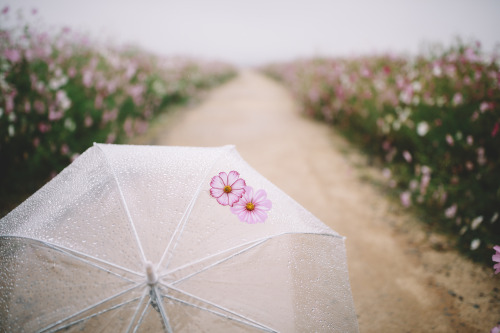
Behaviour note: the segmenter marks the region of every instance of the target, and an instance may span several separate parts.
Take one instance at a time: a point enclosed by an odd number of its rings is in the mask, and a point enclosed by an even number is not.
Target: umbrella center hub
[[[228,185],[224,187],[224,192],[226,193],[230,193],[232,190],[231,186]]]
[[[255,206],[252,202],[248,202],[245,207],[247,207],[245,208],[249,211],[253,211],[255,207]]]
[[[154,285],[156,284],[158,280],[158,275],[157,277],[156,271],[151,262],[147,262],[145,267],[146,269],[146,275],[147,283],[150,285]]]

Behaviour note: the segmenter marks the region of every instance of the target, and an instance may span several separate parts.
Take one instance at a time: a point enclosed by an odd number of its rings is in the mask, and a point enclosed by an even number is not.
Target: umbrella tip
[[[158,278],[152,263],[151,262],[147,262],[145,266],[146,270],[147,283],[150,285],[155,285],[158,279]]]

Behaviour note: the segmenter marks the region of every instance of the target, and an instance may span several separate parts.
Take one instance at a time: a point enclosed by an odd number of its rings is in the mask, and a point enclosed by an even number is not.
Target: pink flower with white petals
[[[500,246],[497,245],[492,248],[497,252],[492,256],[492,260],[498,263],[493,266],[493,267],[495,270],[495,274],[496,274],[500,273]]]
[[[494,137],[497,135],[500,130],[500,123],[498,122],[496,122],[493,129],[491,133],[491,136]]]
[[[244,188],[246,185],[245,180],[239,178],[239,173],[235,171],[232,171],[227,174],[224,172],[220,172],[219,175],[213,177],[210,184],[211,188],[210,193],[212,197],[216,198],[218,203],[225,206],[228,205],[232,207],[241,198],[245,191]]]
[[[254,191],[252,187],[248,186],[244,188],[245,192],[239,201],[232,206],[231,212],[236,215],[237,215],[241,222],[246,222],[252,224],[264,222],[267,218],[267,213],[272,207],[272,203],[267,197],[267,193],[262,189],[258,190],[254,195]]]
[[[412,157],[411,153],[405,150],[402,154],[405,160],[409,163],[413,162],[412,161]]]

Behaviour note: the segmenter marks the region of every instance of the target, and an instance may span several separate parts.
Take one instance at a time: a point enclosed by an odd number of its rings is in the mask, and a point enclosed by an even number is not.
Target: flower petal
[[[259,189],[255,194],[253,202],[255,203],[259,203],[261,201],[266,200],[267,196],[267,194],[265,190],[261,189]]]
[[[255,214],[255,210],[251,211],[248,211],[246,222],[251,224],[255,224],[257,222]]]
[[[243,210],[238,214],[237,215],[240,220],[240,221],[245,222],[247,222],[249,213],[245,208],[244,210]]]
[[[227,179],[228,177],[226,173],[225,172],[221,172],[220,171],[219,176],[221,179],[224,185],[224,186],[228,185]]]
[[[219,198],[221,196],[225,193],[223,189],[219,188],[211,188],[210,191],[211,196],[215,198]]]
[[[228,193],[227,192],[228,198],[228,205],[231,206],[232,206],[239,201],[240,197],[240,196],[232,192]]]
[[[246,183],[244,179],[239,178],[234,182],[233,182],[231,186],[233,190],[236,189],[240,189],[244,190],[244,188],[246,185]]]
[[[225,185],[224,185],[223,181],[220,176],[214,176],[211,181],[210,186],[214,188],[218,188],[223,189]]]
[[[236,182],[237,181],[239,177],[239,173],[236,171],[230,171],[227,177],[227,184],[231,186],[232,187],[234,182]]]
[[[233,214],[238,215],[245,211],[246,211],[246,209],[244,205],[240,205],[237,203],[230,208],[230,210]]]
[[[258,203],[258,206],[257,206],[259,210],[268,211],[272,208],[272,202],[270,200],[266,199]]]
[[[222,205],[227,206],[225,205],[229,205],[229,195],[228,197],[227,193],[224,193],[223,195],[218,198],[217,197],[217,202]]]
[[[256,219],[256,222],[263,223],[267,218],[267,213],[264,211],[259,209],[255,209],[257,210],[254,210]]]
[[[253,188],[249,186],[245,186],[244,188],[245,192],[243,195],[244,198],[246,202],[245,203],[245,204],[252,201],[253,197]]]
[[[238,198],[241,198],[245,192],[243,188],[239,189],[236,189],[232,188],[232,192],[230,192],[238,196]]]

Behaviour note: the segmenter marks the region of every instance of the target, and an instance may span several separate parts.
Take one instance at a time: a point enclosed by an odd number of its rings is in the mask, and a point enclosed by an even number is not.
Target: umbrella
[[[0,221],[0,331],[43,332],[72,331],[101,332],[224,332],[327,331],[354,332],[358,330],[347,270],[344,238],[328,227],[248,165],[233,146],[201,148],[94,144],[63,171]]]

